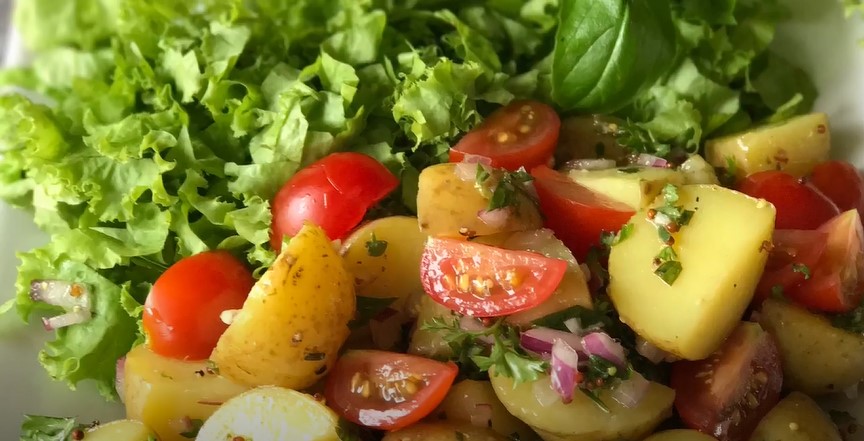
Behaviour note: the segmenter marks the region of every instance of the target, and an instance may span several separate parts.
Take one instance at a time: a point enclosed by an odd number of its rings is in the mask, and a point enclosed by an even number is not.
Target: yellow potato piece
[[[274,263],[254,286],[243,306],[219,340],[211,358],[218,366],[222,375],[249,386],[273,385],[297,389],[310,387],[326,374],[335,362],[340,348],[349,334],[348,324],[355,314],[354,282],[324,231],[315,225],[307,224],[285,247]]]
[[[749,441],[841,441],[842,438],[835,424],[822,408],[812,399],[800,392],[792,392],[782,400],[762,419],[752,435]]]
[[[681,164],[678,170],[683,174],[685,184],[702,184],[719,185],[719,181],[713,166],[706,161],[701,155],[694,154]]]
[[[679,185],[684,183],[684,175],[678,171],[670,169],[651,167],[625,167],[616,169],[596,170],[574,170],[568,173],[568,177],[575,182],[595,192],[622,203],[635,210],[639,210],[651,204],[666,184],[670,183]]]
[[[188,439],[180,435],[186,425],[182,422],[187,419],[205,420],[225,401],[247,390],[247,387],[235,383],[209,370],[206,361],[190,362],[163,357],[150,351],[145,345],[139,345],[127,353],[124,370],[124,400],[127,418],[141,421],[154,430],[162,441],[184,441]]]
[[[716,441],[716,438],[694,430],[684,429],[678,429],[676,430],[669,430],[656,433],[642,441]]]
[[[239,436],[251,441],[289,441],[340,441],[337,431],[339,419],[337,415],[329,408],[309,395],[292,390],[278,387],[260,387],[233,398],[220,407],[200,429],[197,440],[204,441],[229,441]]]
[[[578,269],[568,269],[555,291],[547,300],[534,307],[511,315],[506,318],[507,323],[519,326],[529,326],[533,321],[574,306],[581,306],[589,309],[593,308],[592,297],[583,273]]]
[[[419,302],[419,312],[411,334],[408,353],[435,359],[449,358],[452,354],[452,350],[448,343],[445,341],[442,333],[435,331],[422,329],[423,325],[430,322],[435,318],[444,318],[448,323],[455,319],[454,313],[444,306],[438,303],[429,296],[424,293]]]
[[[383,437],[382,441],[509,441],[509,438],[501,435],[487,428],[474,426],[469,424],[449,422],[427,422],[415,424],[403,429],[388,433]]]
[[[93,428],[86,431],[84,439],[88,441],[148,441],[157,439],[154,432],[142,422],[128,419],[113,421],[105,424],[101,424]]]
[[[690,223],[676,232],[674,249],[684,270],[670,287],[655,272],[654,259],[665,245],[659,239],[656,225],[648,220],[645,210],[636,213],[632,219],[633,229],[631,236],[612,247],[609,263],[610,282],[609,294],[622,320],[648,341],[662,349],[684,359],[697,360],[709,356],[734,329],[751,300],[768,255],[762,245],[772,237],[775,211],[771,204],[718,186],[679,186],[680,204],[695,212]]]
[[[478,406],[487,406],[490,419],[490,429],[504,436],[509,436],[515,433],[519,435],[519,441],[536,441],[540,438],[523,422],[511,414],[507,410],[497,397],[491,383],[487,381],[464,380],[453,385],[444,400],[434,412],[428,418],[433,421],[439,419],[456,422],[482,424],[482,420],[471,421],[473,415],[482,415],[485,410],[478,410]]]

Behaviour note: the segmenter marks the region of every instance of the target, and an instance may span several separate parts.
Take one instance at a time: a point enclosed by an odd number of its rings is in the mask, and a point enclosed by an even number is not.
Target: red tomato
[[[529,170],[536,166],[548,164],[555,150],[561,125],[560,119],[554,109],[542,103],[530,101],[518,101],[497,110],[480,125],[463,137],[450,151],[450,162],[461,162],[466,155],[476,155],[491,158],[491,166],[513,170],[523,167]]]
[[[540,166],[531,171],[539,198],[540,208],[545,217],[545,224],[574,254],[578,261],[584,261],[591,247],[599,245],[602,232],[615,232],[628,222],[635,213],[630,207],[601,195],[575,183],[564,175],[545,166]]]
[[[177,359],[199,360],[208,358],[219,338],[228,326],[220,320],[220,315],[224,310],[240,309],[254,283],[253,277],[245,265],[225,251],[209,251],[182,259],[167,269],[156,281],[144,304],[143,324],[151,349],[158,354]]]
[[[805,282],[805,269],[815,268],[825,251],[828,233],[817,230],[775,230],[773,237],[773,247],[771,251],[763,274],[757,287],[753,302],[759,304],[771,295],[779,287],[784,294]]]
[[[457,366],[451,362],[444,363],[413,355],[371,350],[353,350],[339,358],[327,379],[325,389],[326,403],[345,419],[367,427],[386,430],[396,430],[410,425],[429,415],[444,399],[458,372]]]
[[[491,317],[508,315],[528,309],[541,303],[550,297],[561,281],[567,268],[567,263],[563,260],[548,258],[539,254],[525,251],[507,250],[477,243],[445,238],[430,238],[421,257],[421,280],[426,292],[439,303],[461,314],[478,317]]]
[[[279,191],[272,202],[271,247],[279,252],[284,236],[293,236],[301,229],[305,221],[310,221],[323,228],[331,239],[339,239],[343,237],[361,222],[367,210],[389,194],[398,186],[399,180],[381,164],[371,157],[357,153],[334,153],[297,172]]]
[[[810,182],[837,205],[840,210],[844,211],[855,209],[864,217],[864,179],[856,168],[848,162],[835,160],[821,163],[815,167],[810,177]]]
[[[676,393],[675,406],[686,426],[712,436],[721,441],[746,441],[761,419],[778,402],[783,380],[779,351],[773,337],[755,323],[742,322],[725,341],[722,347],[705,360],[676,362],[672,367],[671,384]]]
[[[810,275],[808,279],[796,287],[784,292],[785,296],[802,306],[815,310],[827,312],[846,312],[858,306],[864,286],[864,232],[858,212],[855,209],[842,213],[818,229],[826,235],[824,252],[816,264],[808,268]]]
[[[764,171],[747,176],[739,185],[738,190],[753,197],[762,198],[772,203],[776,209],[776,218],[775,225],[777,229],[815,229],[839,213],[837,206],[815,188],[782,171]]]

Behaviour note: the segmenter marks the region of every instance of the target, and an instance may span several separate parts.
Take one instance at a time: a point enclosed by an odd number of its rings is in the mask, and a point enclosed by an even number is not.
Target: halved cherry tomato
[[[806,273],[815,267],[824,253],[828,236],[826,232],[818,230],[775,230],[773,237],[773,247],[771,251],[763,274],[757,287],[753,302],[758,305],[778,289],[783,293],[788,292],[806,281]]]
[[[826,196],[834,202],[841,211],[846,211],[852,209],[858,210],[860,216],[864,216],[864,179],[856,168],[851,164],[844,161],[833,160],[820,163],[814,169],[810,177],[810,182]]]
[[[325,389],[326,403],[345,419],[367,427],[386,430],[394,430],[411,425],[429,415],[444,399],[458,372],[457,366],[452,362],[444,363],[413,355],[371,350],[354,350],[346,353],[339,358],[327,379]]]
[[[826,223],[818,230],[826,234],[825,249],[817,263],[808,269],[810,275],[802,284],[783,292],[785,296],[802,306],[810,309],[827,312],[846,312],[858,306],[864,287],[864,232],[858,212],[854,209],[845,212]]]
[[[545,216],[545,226],[554,231],[555,235],[573,252],[578,261],[584,261],[591,247],[599,245],[602,232],[615,232],[628,222],[635,213],[630,207],[601,195],[575,183],[566,176],[545,166],[541,166],[531,170],[539,200],[541,211]]]
[[[491,317],[508,315],[528,309],[541,303],[550,297],[561,281],[568,266],[564,260],[548,258],[539,254],[525,251],[507,250],[477,243],[445,238],[429,238],[421,258],[421,280],[426,292],[439,303],[461,314],[478,317]]]
[[[763,416],[778,402],[783,380],[779,351],[774,338],[756,323],[742,322],[725,341],[722,347],[705,360],[675,362],[672,367],[671,384],[676,393],[675,406],[686,426],[715,437],[721,441],[746,441]]]
[[[815,229],[839,213],[839,209],[824,195],[813,187],[782,171],[764,171],[747,176],[739,185],[738,190],[753,197],[762,198],[772,203],[776,209],[776,215],[775,228],[780,229]]]
[[[223,311],[241,308],[254,283],[252,275],[245,265],[225,251],[209,251],[182,259],[167,269],[155,282],[145,302],[143,316],[143,324],[151,349],[158,354],[175,359],[199,360],[208,358],[219,338],[228,327],[219,317]]]
[[[523,167],[529,170],[535,166],[548,164],[554,152],[560,131],[561,121],[554,109],[542,103],[530,101],[517,101],[495,111],[483,123],[467,134],[450,150],[450,162],[461,162],[466,155],[476,155],[491,158],[491,166],[513,170]]]
[[[284,236],[293,236],[301,229],[305,221],[310,221],[322,227],[331,239],[342,238],[361,222],[367,210],[389,194],[398,186],[399,180],[380,163],[371,157],[362,154],[346,152],[332,154],[299,171],[279,190],[272,203],[272,218],[270,242],[273,249],[280,251]]]

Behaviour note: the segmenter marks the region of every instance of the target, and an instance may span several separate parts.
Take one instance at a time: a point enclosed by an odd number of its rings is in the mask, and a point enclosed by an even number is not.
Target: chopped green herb
[[[833,316],[831,320],[833,326],[854,333],[864,334],[864,303],[851,311]]]
[[[529,200],[534,200],[527,191],[524,185],[534,180],[533,177],[523,169],[512,172],[504,172],[498,180],[491,195],[488,210],[492,210],[510,207],[516,207],[520,202],[519,196],[521,195]]]
[[[616,245],[625,240],[632,235],[634,228],[634,224],[628,223],[623,226],[619,232],[615,233],[605,232],[605,231],[601,233],[601,243],[605,246],[610,247]]]
[[[636,173],[640,171],[640,167],[630,167],[626,168],[621,168],[617,170],[621,173],[627,174],[631,174]]]
[[[362,296],[356,296],[356,307],[355,318],[349,324],[349,329],[357,329],[368,324],[369,321],[377,316],[385,310],[398,299],[396,298],[385,298]]]
[[[660,241],[665,245],[654,259],[655,272],[666,284],[671,286],[679,276],[683,269],[676,253],[672,247],[675,243],[673,233],[679,231],[681,227],[686,226],[691,220],[695,212],[691,210],[686,210],[680,205],[676,205],[680,198],[677,187],[672,184],[666,184],[662,190],[663,204],[648,211],[648,217],[656,226]]]
[[[491,176],[489,170],[481,164],[477,163],[477,168],[475,180],[476,185],[480,186],[486,183]]]
[[[200,429],[203,425],[203,420],[199,419],[189,419],[189,426],[190,426],[188,430],[180,433],[180,436],[190,439],[195,439],[197,436]]]
[[[617,385],[620,381],[630,378],[632,371],[632,367],[620,368],[613,363],[601,357],[593,355],[588,357],[588,362],[584,374],[584,380],[580,385],[580,389],[584,394],[590,398],[604,411],[609,412],[608,408],[599,397],[597,391],[611,388]]]
[[[803,275],[805,280],[809,280],[811,276],[811,272],[808,266],[804,264],[800,263],[796,263],[792,265],[793,272],[799,273]]]
[[[725,168],[718,167],[717,170],[718,179],[723,186],[733,188],[737,180],[738,165],[736,159],[730,155],[725,158],[726,164]]]
[[[374,257],[379,257],[383,255],[386,251],[388,244],[388,242],[384,240],[378,240],[374,232],[373,232],[370,239],[365,243],[368,255]]]
[[[611,324],[609,317],[605,315],[605,311],[599,308],[591,309],[577,305],[539,318],[533,321],[532,324],[539,327],[549,328],[564,331],[568,330],[564,322],[570,319],[574,318],[578,319],[583,328],[588,328],[594,326],[607,326]]]
[[[653,135],[653,134],[638,124],[630,121],[626,121],[621,123],[603,123],[600,128],[600,133],[614,136],[618,144],[636,153],[645,153],[660,157],[667,157],[671,151],[671,144],[659,142]]]
[[[655,269],[654,273],[660,277],[666,284],[671,286],[677,279],[682,271],[682,264],[678,261],[669,261],[663,263]]]
[[[661,260],[661,262],[665,262],[677,260],[678,257],[677,254],[671,246],[668,246],[661,249],[660,253],[658,253],[657,258]]]

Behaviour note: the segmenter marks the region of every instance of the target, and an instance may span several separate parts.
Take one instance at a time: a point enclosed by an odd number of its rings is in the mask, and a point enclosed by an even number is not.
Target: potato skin
[[[669,430],[656,433],[642,441],[716,441],[716,438],[710,436],[694,430],[684,429],[679,429],[675,430]]]
[[[448,422],[426,423],[421,422],[400,430],[387,433],[381,441],[507,441],[507,438],[497,433],[490,429],[480,427],[476,427],[469,424]]]
[[[842,439],[837,428],[830,418],[818,404],[806,395],[799,392],[792,392],[775,406],[761,421],[749,441],[841,441]]]
[[[219,340],[211,358],[218,366],[222,375],[249,386],[275,385],[293,389],[303,389],[311,386],[326,374],[335,362],[340,348],[349,335],[348,324],[355,314],[354,278],[345,270],[343,262],[322,229],[307,223],[283,250],[277,259],[253,288],[242,308]]]
[[[759,320],[764,329],[776,338],[783,362],[785,387],[812,395],[826,394],[843,390],[864,379],[864,337],[834,327],[826,318],[813,314],[802,308],[776,299],[767,299],[762,306]]]

